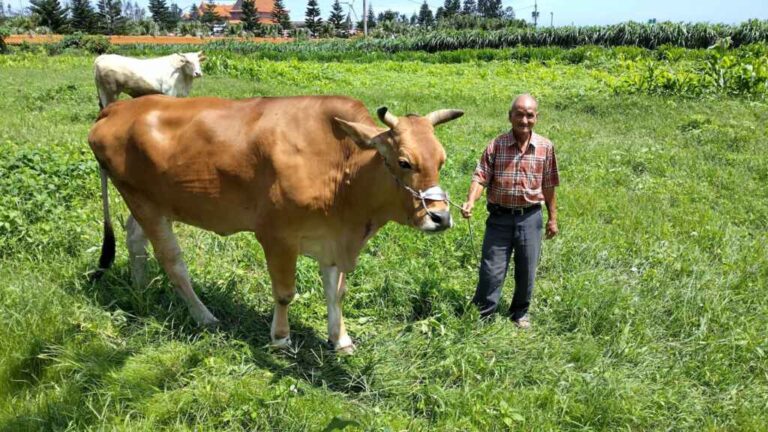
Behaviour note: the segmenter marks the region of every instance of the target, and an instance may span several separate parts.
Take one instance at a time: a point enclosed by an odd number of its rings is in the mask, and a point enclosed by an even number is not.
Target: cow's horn
[[[395,129],[399,121],[397,117],[389,112],[387,107],[381,107],[377,109],[378,118],[391,129]]]
[[[462,116],[465,113],[461,110],[449,109],[442,109],[430,113],[425,116],[431,123],[434,126],[453,120]]]

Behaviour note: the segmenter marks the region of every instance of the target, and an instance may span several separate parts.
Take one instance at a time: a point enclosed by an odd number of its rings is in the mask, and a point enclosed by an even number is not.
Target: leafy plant
[[[4,54],[8,52],[8,48],[4,38],[8,37],[10,34],[10,32],[6,27],[0,26],[0,54]]]

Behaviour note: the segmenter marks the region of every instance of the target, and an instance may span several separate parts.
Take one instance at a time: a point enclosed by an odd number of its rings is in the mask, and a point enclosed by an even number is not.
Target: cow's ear
[[[187,62],[188,64],[188,59],[184,55],[180,53],[176,53],[177,58],[173,61],[177,68],[178,67],[183,67]]]
[[[343,132],[360,146],[366,148],[376,147],[377,145],[375,138],[382,132],[379,129],[373,126],[355,122],[349,122],[338,118],[334,118],[337,124]]]

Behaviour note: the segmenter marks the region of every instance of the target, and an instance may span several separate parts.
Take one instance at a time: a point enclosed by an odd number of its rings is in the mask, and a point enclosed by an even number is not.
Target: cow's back
[[[347,161],[360,150],[335,126],[334,117],[374,124],[360,101],[338,97],[261,98],[241,100],[210,98],[179,99],[165,96],[147,96],[113,104],[103,110],[89,137],[89,142],[99,162],[106,167],[115,185],[129,202],[131,193],[140,201],[149,202],[172,218],[222,233],[255,229],[267,219],[278,217],[307,220],[312,213],[327,213],[334,203]]]

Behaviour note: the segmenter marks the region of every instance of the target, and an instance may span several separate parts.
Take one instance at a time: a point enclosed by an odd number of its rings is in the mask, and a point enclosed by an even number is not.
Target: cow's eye
[[[404,159],[400,159],[398,162],[400,167],[403,169],[408,170],[412,169],[412,167],[411,165],[408,161]]]

